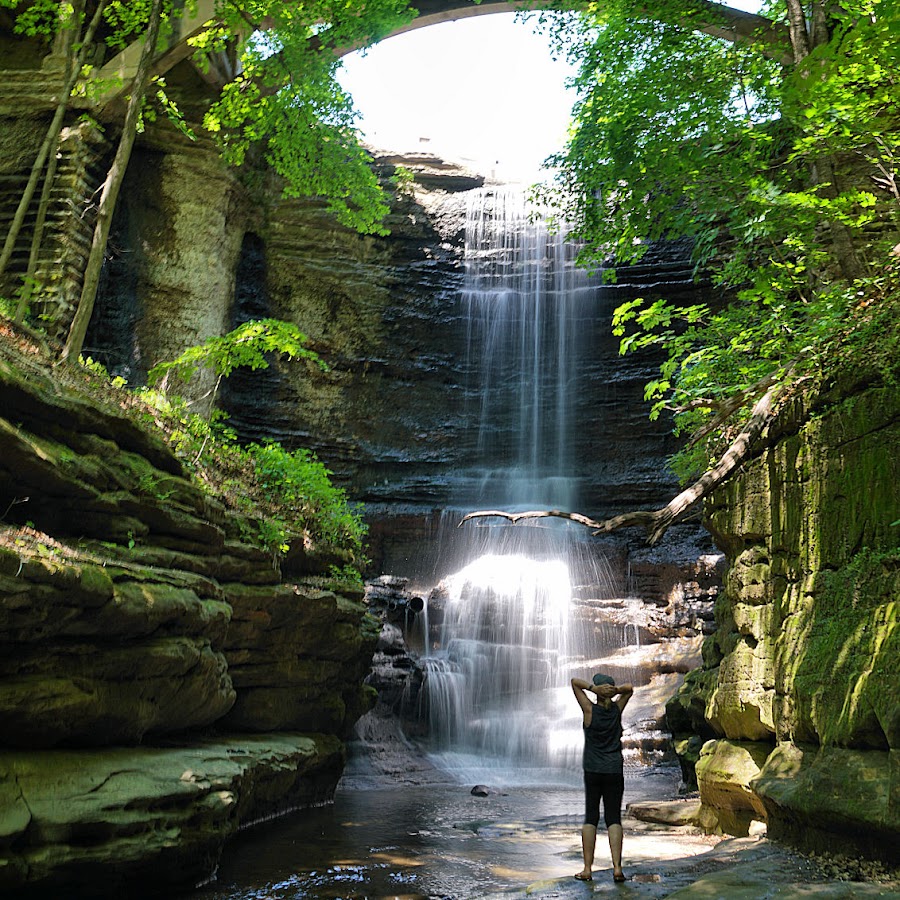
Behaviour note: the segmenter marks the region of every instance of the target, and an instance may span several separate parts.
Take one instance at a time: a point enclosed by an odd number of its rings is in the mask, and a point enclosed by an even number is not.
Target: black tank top
[[[583,726],[585,739],[583,758],[583,769],[588,772],[604,774],[621,774],[623,770],[623,759],[621,741],[623,731],[621,721],[621,709],[612,702],[608,708],[594,703],[589,726]]]

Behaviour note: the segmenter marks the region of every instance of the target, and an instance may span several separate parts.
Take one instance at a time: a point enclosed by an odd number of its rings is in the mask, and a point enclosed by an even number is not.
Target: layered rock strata
[[[210,143],[189,143],[160,123],[141,137],[114,224],[113,250],[86,347],[111,370],[140,383],[152,365],[252,317],[274,316],[297,324],[329,369],[273,360],[270,370],[232,374],[219,395],[232,425],[243,439],[274,440],[315,451],[353,498],[366,504],[372,572],[417,576],[433,569],[435,561],[424,551],[451,518],[455,528],[462,484],[484,476],[473,419],[478,406],[467,348],[468,320],[462,297],[466,208],[474,189],[491,189],[479,175],[433,156],[374,153],[373,163],[390,195],[387,237],[362,236],[338,225],[320,202],[280,197],[280,184],[261,174],[252,188],[224,168]],[[577,326],[589,330],[592,353],[571,439],[573,457],[582,460],[583,508],[596,518],[665,502],[677,485],[664,460],[676,447],[665,422],[648,422],[641,394],[654,360],[621,357],[609,327],[613,309],[625,299],[652,287],[674,297],[696,292],[683,246],[654,247],[651,263],[627,271],[616,286],[598,288],[595,316]],[[401,164],[413,177],[402,189],[391,180]],[[211,385],[199,382],[187,389],[199,399]],[[505,433],[515,423],[499,420],[494,426]]]
[[[343,745],[336,736],[284,733],[264,735],[228,735],[180,741],[177,746],[110,747],[91,752],[75,750],[0,751],[0,885],[8,897],[50,896],[139,896],[144,892],[157,896],[202,882],[215,872],[225,841],[243,826],[329,800],[344,763]]]
[[[717,492],[708,508],[708,522],[731,565],[716,610],[717,631],[703,645],[704,666],[689,675],[679,696],[669,706],[669,717],[688,769],[693,759],[706,812],[730,829],[752,817],[767,820],[770,835],[810,848],[840,847],[896,862],[900,840],[900,804],[896,790],[900,744],[900,556],[897,524],[900,519],[900,408],[894,387],[851,380],[842,388],[785,409],[773,431],[771,448],[735,481]]]
[[[164,882],[187,886],[212,874],[226,839],[246,824],[331,797],[345,761],[342,738],[372,702],[363,684],[379,632],[357,590],[321,575],[340,555],[312,550],[292,558],[289,580],[265,553],[241,537],[248,525],[188,478],[166,444],[116,408],[127,396],[86,394],[80,374],[51,374],[32,345],[6,330],[0,340],[0,592],[0,892],[25,894],[58,889],[95,895],[99,872],[107,891],[127,882],[130,892],[158,890]]]

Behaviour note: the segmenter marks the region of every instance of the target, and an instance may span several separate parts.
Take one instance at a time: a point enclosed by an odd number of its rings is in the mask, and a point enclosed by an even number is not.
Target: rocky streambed
[[[823,898],[900,898],[900,880],[882,867],[847,858],[805,856],[767,839],[763,832],[742,838],[708,834],[696,826],[699,798],[676,798],[677,768],[653,767],[626,776],[625,884],[613,883],[604,834],[599,835],[593,882],[587,885],[572,878],[580,866],[581,789],[576,787],[500,787],[483,796],[472,795],[469,785],[380,783],[377,788],[363,789],[352,776],[340,784],[334,805],[303,813],[248,833],[236,841],[215,882],[190,895],[197,900],[248,900],[262,896],[277,900],[333,900],[338,897],[482,900],[486,898],[572,900],[598,895],[632,898],[716,898],[741,900]]]

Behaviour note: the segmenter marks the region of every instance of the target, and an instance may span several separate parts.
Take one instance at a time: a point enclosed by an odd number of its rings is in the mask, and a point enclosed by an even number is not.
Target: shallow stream
[[[472,900],[477,898],[524,896],[525,887],[537,881],[569,876],[579,868],[582,793],[580,785],[502,787],[502,793],[483,797],[471,795],[471,785],[398,786],[363,791],[341,783],[333,805],[302,811],[250,830],[229,844],[215,882],[190,895],[197,900],[323,900],[374,898]],[[677,769],[637,769],[627,775],[625,802],[672,796],[677,782]],[[602,868],[609,853],[602,833],[598,838],[596,866]]]

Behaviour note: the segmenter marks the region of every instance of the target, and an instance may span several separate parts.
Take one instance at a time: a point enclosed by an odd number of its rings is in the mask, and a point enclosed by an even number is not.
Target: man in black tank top
[[[582,833],[584,868],[574,877],[583,881],[591,881],[601,799],[613,866],[613,878],[617,883],[626,880],[621,866],[622,856],[623,832],[621,822],[621,808],[624,791],[623,759],[621,743],[622,732],[621,715],[633,692],[632,685],[616,685],[612,677],[598,672],[590,682],[575,678],[571,680],[572,689],[583,713],[583,726],[585,739],[583,761],[586,809]],[[591,701],[590,694],[596,695],[596,702]]]

